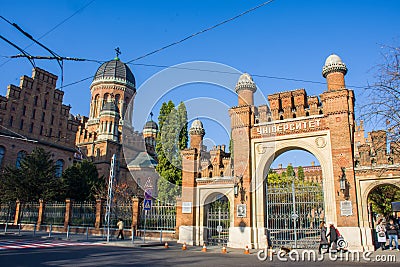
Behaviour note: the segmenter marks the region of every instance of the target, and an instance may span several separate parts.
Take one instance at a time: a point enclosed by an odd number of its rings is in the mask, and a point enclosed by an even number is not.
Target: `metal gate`
[[[318,247],[320,236],[319,223],[325,218],[324,207],[323,192],[321,184],[296,180],[296,182],[267,184],[266,192],[267,196],[266,209],[266,226],[269,231],[270,238],[273,246],[277,247],[282,246],[286,246],[294,248],[313,248]]]
[[[206,215],[207,237],[207,245],[226,245],[228,241],[229,237],[230,216],[229,207],[229,202],[226,197],[224,197],[210,204],[209,205]]]

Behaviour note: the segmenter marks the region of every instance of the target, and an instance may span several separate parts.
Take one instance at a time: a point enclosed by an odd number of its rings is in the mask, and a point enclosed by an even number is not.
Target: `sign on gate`
[[[222,232],[222,226],[220,225],[218,225],[216,230],[217,230],[218,233]]]
[[[145,199],[144,202],[144,208],[142,208],[146,211],[147,211],[151,210],[152,202],[152,200],[150,199]]]

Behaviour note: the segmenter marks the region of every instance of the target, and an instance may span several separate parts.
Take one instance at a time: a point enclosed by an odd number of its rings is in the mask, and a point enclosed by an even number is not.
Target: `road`
[[[23,238],[14,239],[7,237],[0,237],[0,246],[5,243],[9,243],[20,244],[27,243],[32,246],[37,243],[43,245],[38,247],[23,247],[19,248],[13,247],[0,249],[0,266],[109,266],[223,266],[305,266],[303,265],[312,266],[342,266],[399,266],[400,252],[386,252],[397,255],[397,263],[385,263],[385,264],[373,262],[350,262],[332,261],[327,258],[323,262],[281,262],[275,257],[273,261],[260,261],[257,256],[257,251],[253,250],[251,255],[244,255],[242,251],[238,250],[233,251],[228,249],[229,254],[221,254],[219,248],[213,248],[207,252],[201,252],[201,248],[197,247],[188,247],[188,250],[182,251],[180,246],[176,244],[171,244],[170,248],[166,249],[162,246],[146,247],[113,246],[96,243],[85,243],[73,241],[57,240],[31,240]],[[44,242],[47,246],[43,246]]]

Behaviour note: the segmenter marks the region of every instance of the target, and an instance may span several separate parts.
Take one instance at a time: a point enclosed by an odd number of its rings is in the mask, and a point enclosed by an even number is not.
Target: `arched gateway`
[[[324,220],[333,222],[348,242],[351,249],[370,249],[370,227],[359,223],[359,215],[360,203],[357,203],[357,187],[354,166],[354,134],[355,130],[354,109],[354,92],[345,87],[344,77],[347,72],[347,67],[337,55],[331,55],[326,60],[322,73],[327,81],[327,90],[318,96],[307,96],[305,89],[276,93],[268,96],[269,105],[254,107],[253,96],[257,88],[250,75],[242,74],[235,88],[238,95],[238,106],[230,108],[233,156],[226,152],[224,146],[214,147],[209,153],[203,149],[202,141],[205,132],[200,121],[193,122],[190,132],[190,148],[182,152],[183,163],[182,196],[177,218],[177,228],[179,232],[179,242],[197,245],[201,245],[209,240],[206,232],[212,231],[205,222],[207,202],[210,194],[223,194],[229,201],[229,213],[230,221],[227,245],[231,247],[243,248],[247,246],[255,248],[265,248],[266,234],[270,233],[272,241],[283,238],[282,225],[286,224],[286,243],[293,246],[297,243],[297,247],[307,247],[311,242],[305,242],[305,238],[318,238],[313,225],[314,232],[307,231],[297,232],[299,228],[309,227],[299,216],[299,209],[308,209],[314,214],[323,215]],[[300,149],[310,152],[317,158],[321,165],[323,179],[315,198],[308,199],[310,203],[296,206],[296,193],[299,198],[299,184],[286,187],[287,193],[292,194],[294,198],[282,198],[282,204],[286,205],[286,210],[273,207],[272,189],[265,181],[271,165],[275,158],[287,150]],[[281,212],[283,217],[290,216],[291,220],[283,220],[279,223],[272,221],[272,212]],[[289,209],[288,203],[294,207]]]

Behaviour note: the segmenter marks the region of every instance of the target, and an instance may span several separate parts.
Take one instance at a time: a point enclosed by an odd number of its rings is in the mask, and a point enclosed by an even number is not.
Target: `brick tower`
[[[354,117],[354,91],[346,89],[344,76],[347,72],[347,68],[339,56],[332,54],[327,58],[321,75],[326,78],[328,90],[320,95],[324,113],[330,130],[330,135],[332,150],[333,181],[336,200],[337,224],[341,227],[353,227],[358,226],[358,220],[354,173],[354,160],[353,155],[355,122]],[[341,215],[341,203],[347,200],[351,202],[353,215],[345,216]],[[344,174],[346,178],[346,187],[343,191],[340,186],[340,180]],[[329,220],[334,218],[326,218]]]

